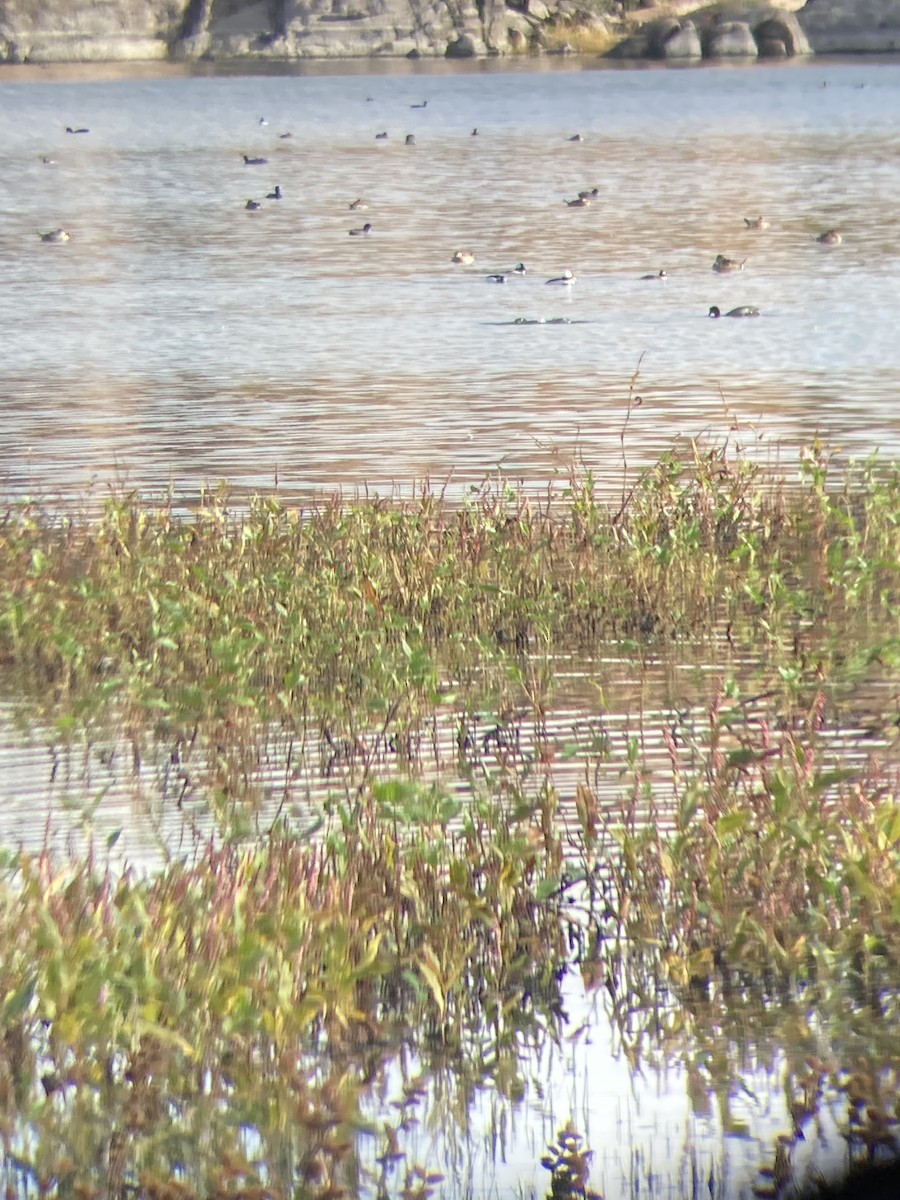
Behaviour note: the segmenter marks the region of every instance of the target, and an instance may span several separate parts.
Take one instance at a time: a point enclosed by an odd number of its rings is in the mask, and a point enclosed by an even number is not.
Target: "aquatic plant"
[[[412,1121],[424,1074],[448,1064],[463,1093],[490,1079],[503,1095],[518,1095],[521,1040],[551,1037],[560,1019],[559,978],[573,959],[624,1027],[661,1002],[764,986],[777,994],[851,978],[865,994],[891,978],[900,947],[900,819],[895,758],[898,655],[900,472],[873,461],[838,471],[822,447],[812,447],[791,479],[719,449],[696,449],[624,478],[619,496],[603,495],[588,469],[542,497],[490,481],[456,505],[427,488],[408,500],[333,501],[298,512],[269,497],[241,506],[220,491],[190,514],[116,497],[91,519],[15,505],[0,522],[0,642],[6,699],[52,744],[54,772],[67,744],[130,757],[136,777],[153,764],[163,806],[178,812],[199,801],[211,818],[189,856],[173,854],[148,878],[108,863],[95,846],[82,863],[5,852],[0,900],[0,1134],[8,1177],[24,1191],[78,1194],[353,1196],[363,1174],[386,1194],[426,1194],[439,1184],[429,1164],[401,1162],[403,1121]],[[615,737],[605,713],[613,660],[638,677],[644,663],[669,662],[674,682],[654,698],[657,726],[635,711]],[[547,730],[561,663],[577,663],[598,701],[567,743]],[[366,1117],[367,1091],[402,1047],[419,1057],[391,1123]],[[587,1187],[580,1144],[559,1142],[550,1154],[553,1185]],[[848,1120],[848,1138],[876,1137],[878,1097]],[[298,822],[291,803],[311,779],[322,787]],[[813,1103],[798,1067],[791,1103]],[[85,794],[86,826],[104,796]]]

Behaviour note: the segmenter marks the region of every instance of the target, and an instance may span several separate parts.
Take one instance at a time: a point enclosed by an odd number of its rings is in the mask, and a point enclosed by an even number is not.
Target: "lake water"
[[[822,435],[848,455],[900,456],[900,63],[809,63],[744,68],[605,69],[595,62],[333,65],[242,76],[188,68],[11,68],[0,73],[0,495],[79,504],[111,487],[155,493],[171,487],[186,503],[222,479],[238,491],[278,490],[289,499],[450,480],[451,492],[499,470],[535,489],[582,460],[615,489],[623,472],[630,379],[641,402],[628,416],[627,467],[653,460],[679,436],[738,437],[751,453],[775,454]],[[537,1164],[546,1144],[572,1118],[589,1137],[606,1200],[646,1194],[680,1198],[717,1179],[716,1195],[743,1200],[788,1121],[785,1092],[792,1051],[781,1033],[767,1046],[757,1027],[732,1038],[714,1018],[694,1018],[627,1053],[594,996],[567,980],[565,998],[571,1021],[528,1062],[530,1078],[518,1105],[486,1088],[473,1111],[448,1195],[540,1195],[550,1181]],[[0,713],[4,841],[31,849],[81,847],[121,830],[122,857],[146,865],[164,844],[190,852],[208,832],[165,754],[137,770],[128,745],[59,746],[54,730],[19,735],[11,708]],[[560,679],[572,675],[545,724],[560,744],[610,737],[614,763],[625,763],[632,737],[666,786],[667,754],[661,733],[687,693],[657,666],[606,663],[602,715],[578,664],[560,664]],[[284,745],[275,741],[259,760],[260,791],[270,785],[275,812],[288,770]],[[845,1096],[831,1095],[822,1117],[825,1162],[840,1159]],[[823,1052],[832,1031],[799,1015],[803,1052]],[[759,320],[709,321],[709,306],[759,305]],[[332,781],[312,764],[295,785],[314,804]],[[565,805],[584,769],[577,758],[555,776]],[[455,758],[455,714],[445,714],[437,740],[447,762]],[[420,1130],[425,1155],[454,1163],[435,1128]],[[748,261],[736,274],[713,274],[717,253]],[[529,269],[501,286],[485,280],[522,260]],[[583,188],[600,194],[586,209],[565,206]],[[67,244],[44,244],[37,232],[65,227]],[[571,289],[544,282],[568,268],[579,277]],[[841,246],[819,245],[818,232],[840,227]],[[765,215],[771,228],[747,230],[743,218]],[[454,251],[472,249],[474,265],[452,265]]]
[[[498,468],[540,486],[579,454],[607,483],[618,477],[628,381],[641,364],[626,447],[632,462],[652,460],[678,436],[723,435],[735,424],[796,446],[820,434],[850,454],[900,452],[898,303],[900,299],[900,64],[864,61],[691,69],[601,69],[596,61],[546,60],[518,64],[355,64],[239,77],[157,67],[121,79],[121,68],[8,68],[0,76],[0,249],[3,253],[0,493],[73,498],[93,482],[150,490],[172,487],[187,499],[220,480],[250,491],[278,488],[289,497],[365,485],[383,489],[427,475],[458,488]],[[713,322],[709,305],[759,305],[760,320]],[[716,254],[748,261],[735,276],[712,274]],[[498,286],[485,278],[521,261],[529,273]],[[568,208],[563,201],[596,186],[600,194],[587,209]],[[65,245],[44,244],[36,233],[61,226],[71,234]],[[812,236],[837,225],[843,245],[819,246]],[[572,289],[545,286],[566,268],[578,276]],[[771,228],[747,230],[743,218],[763,214]],[[471,267],[450,264],[461,248],[476,253]],[[285,198],[245,210],[279,185]],[[514,325],[519,317],[572,324]],[[264,166],[244,166],[242,154],[268,159]],[[348,237],[367,220],[371,235]],[[639,278],[663,269],[665,282]]]

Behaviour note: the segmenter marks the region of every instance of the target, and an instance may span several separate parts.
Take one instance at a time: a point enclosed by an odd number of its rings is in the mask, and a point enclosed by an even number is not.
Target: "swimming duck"
[[[836,245],[842,243],[842,232],[838,229],[831,229],[820,234],[814,239],[817,243],[829,245]]]
[[[723,255],[717,255],[712,268],[714,272],[723,273],[738,271],[742,271],[746,260],[736,260],[730,259]]]
[[[770,222],[762,216],[759,216],[755,218],[743,218],[745,225],[748,229],[763,230],[770,228]]]
[[[42,242],[49,243],[64,243],[70,241],[70,236],[67,231],[61,228],[37,234]]]
[[[581,134],[577,134],[570,136],[567,140],[570,142],[581,142],[584,140]]]
[[[570,286],[576,282],[576,277],[570,269],[565,269],[561,276],[549,279],[545,282],[549,285]]]
[[[40,161],[45,165],[55,165],[55,161],[47,155],[42,156]]]
[[[351,211],[362,210],[368,210],[368,203],[361,198],[358,198],[349,204],[349,208]]]
[[[243,160],[245,165],[264,165],[267,163],[267,159],[260,157],[251,157],[243,153]]]
[[[565,204],[569,207],[580,208],[588,207],[591,202],[588,197],[579,195],[575,200],[564,200]]]
[[[375,140],[385,140],[389,137],[387,131],[383,131],[375,134]]]
[[[66,126],[66,134],[87,134],[90,132],[89,128],[84,127],[80,127],[74,128],[70,126]]]
[[[477,127],[472,129],[470,137],[471,136],[478,136],[479,131]]]
[[[524,263],[520,262],[513,268],[513,272],[517,274],[522,275],[526,274],[526,267]]]
[[[486,281],[497,284],[505,284],[507,281],[507,276],[504,274],[491,274],[486,277]]]
[[[368,235],[373,230],[373,226],[369,223],[365,223],[361,228],[350,229],[348,232],[350,236],[359,236]]]
[[[712,318],[718,318],[722,316],[729,317],[755,317],[761,315],[759,308],[754,306],[740,306],[732,309],[723,314],[719,308],[715,305],[710,307],[708,316]]]
[[[293,135],[289,130],[278,135],[280,140],[287,140],[292,139]]]
[[[280,185],[276,185],[273,191],[267,194],[266,199],[269,200],[275,200],[279,201],[284,198],[281,190]]]
[[[424,100],[423,102],[410,105],[410,109],[423,109],[427,107],[428,100]]]
[[[267,126],[268,122],[266,118],[261,115],[258,119],[258,126]]]
[[[413,134],[407,134],[405,140],[405,145],[410,146],[415,145],[415,138]]]
[[[260,202],[252,199],[248,199],[245,205],[245,209],[248,211],[256,211],[260,210],[262,206]]]
[[[567,325],[573,323],[571,318],[564,317],[542,318],[532,319],[534,318],[516,317],[511,324],[515,325],[544,325],[548,324],[555,325]]]
[[[596,199],[600,194],[600,190],[597,186],[590,189],[579,191],[577,196],[581,199]]]
[[[455,264],[470,265],[474,264],[475,260],[475,255],[473,251],[469,250],[461,250],[454,253],[452,257],[451,262]]]
[[[647,274],[640,276],[641,280],[652,280],[667,279],[667,273],[664,269],[654,274]]]

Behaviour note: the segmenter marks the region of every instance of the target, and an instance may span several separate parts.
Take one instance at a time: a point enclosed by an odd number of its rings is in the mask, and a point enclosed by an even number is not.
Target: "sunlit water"
[[[581,459],[610,487],[679,438],[706,433],[798,446],[820,434],[849,454],[900,453],[898,302],[900,298],[900,65],[863,63],[683,70],[610,70],[558,60],[541,64],[390,67],[230,78],[155,69],[143,77],[101,78],[102,72],[16,70],[0,76],[0,329],[0,491],[6,499],[31,494],[67,503],[110,486],[154,492],[171,487],[186,501],[216,482],[303,498],[333,489],[406,487],[426,475],[457,490],[497,469],[538,488]],[[596,1152],[594,1183],[611,1200],[639,1194],[655,1178],[658,1196],[692,1195],[691,1170],[719,1180],[718,1195],[742,1198],[787,1120],[776,1067],[746,1062],[740,1133],[729,1132],[717,1096],[692,1089],[680,1065],[633,1074],[601,1011],[572,984],[568,997],[572,1019],[551,1062],[532,1061],[533,1084],[518,1107],[488,1092],[459,1153],[452,1195],[538,1195],[549,1181],[536,1165],[547,1141],[572,1117]],[[134,763],[127,746],[55,750],[52,730],[18,738],[5,718],[0,760],[6,845],[81,849],[91,835],[126,861],[152,865],[161,846],[190,856],[211,828],[170,761]],[[666,679],[634,679],[621,664],[603,716],[582,697],[547,714],[546,735],[561,747],[610,738],[610,772],[597,791],[612,813],[632,736],[666,787],[667,759],[661,733],[682,693]],[[313,745],[291,776],[281,744],[259,766],[263,830],[287,791],[289,815],[301,824],[339,782]],[[576,754],[556,766],[553,780],[569,806],[585,757]],[[448,712],[439,727],[437,760],[456,758],[457,716]],[[708,320],[711,305],[758,304],[760,320]],[[717,253],[748,261],[739,275],[715,276],[710,267]],[[415,1151],[438,1165],[452,1150],[434,1133]],[[529,272],[497,286],[484,278],[522,260]],[[842,246],[818,246],[812,236],[835,225],[845,232]],[[562,201],[596,185],[601,195],[585,210]],[[62,226],[72,235],[66,245],[43,244],[36,234]],[[579,277],[570,290],[544,283],[568,267]],[[742,218],[764,214],[772,228],[748,231]],[[474,250],[474,266],[450,264],[458,249]],[[667,700],[635,716],[650,691]],[[242,154],[268,158],[266,166],[244,166]],[[860,753],[849,729],[843,759]],[[665,282],[639,278],[665,268]],[[371,235],[348,237],[367,220]],[[278,184],[284,200],[262,200]]]
[[[579,454],[609,482],[621,471],[621,437],[630,378],[641,365],[626,447],[634,462],[652,459],[677,436],[727,432],[735,422],[796,445],[822,434],[851,453],[898,452],[900,356],[895,317],[900,297],[900,64],[865,63],[680,70],[615,70],[558,60],[501,67],[396,64],[378,73],[262,75],[75,80],[28,68],[0,76],[0,235],[5,281],[0,299],[3,492],[71,497],[93,481],[193,497],[205,483],[297,493],[454,477],[454,488],[497,468],[539,485]],[[759,305],[760,320],[708,320],[712,305]],[[715,276],[710,266],[717,253],[748,262],[739,275]],[[588,209],[569,208],[562,201],[596,185],[601,193]],[[529,273],[498,286],[484,279],[521,261]],[[71,234],[68,245],[45,245],[36,233],[60,226]],[[837,225],[845,234],[838,247],[816,245],[812,236]],[[566,267],[578,276],[572,289],[545,286]],[[569,318],[572,324],[514,326],[517,318]],[[772,224],[766,231],[747,230],[743,218],[764,214]],[[285,198],[246,212],[278,184]],[[473,266],[450,264],[459,249],[475,251]],[[245,167],[244,154],[268,158],[266,166]],[[664,283],[639,278],[664,268]],[[366,220],[370,236],[349,237]]]

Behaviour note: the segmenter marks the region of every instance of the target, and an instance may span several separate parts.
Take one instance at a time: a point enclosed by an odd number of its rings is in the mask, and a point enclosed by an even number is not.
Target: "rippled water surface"
[[[541,484],[578,450],[607,479],[621,468],[619,440],[630,379],[640,362],[640,406],[628,429],[633,456],[651,459],[677,435],[726,431],[734,420],[795,444],[821,433],[854,453],[898,451],[896,314],[900,250],[900,65],[868,62],[680,70],[600,69],[595,62],[549,61],[461,68],[421,64],[243,77],[158,73],[127,79],[13,67],[0,76],[0,175],[2,478],[6,494],[73,495],[93,480],[193,494],[206,482],[295,493],[432,478],[465,482],[497,467]],[[705,315],[711,304],[761,306],[761,320],[712,322]],[[742,273],[717,277],[710,266],[716,254],[748,260]],[[484,278],[521,260],[529,272],[500,287]],[[601,194],[587,209],[568,208],[562,201],[595,186]],[[845,232],[840,247],[818,246],[812,236],[835,225]],[[45,245],[36,234],[60,226],[72,235],[66,245]],[[578,276],[572,289],[545,286],[566,267]],[[514,325],[518,318],[569,318],[573,324]],[[743,218],[764,214],[772,224],[767,231],[747,230]],[[285,199],[245,211],[278,184]],[[450,264],[459,249],[475,251],[473,266]],[[366,220],[370,236],[347,236]],[[665,282],[640,279],[664,268]],[[244,154],[269,160],[245,167]]]

